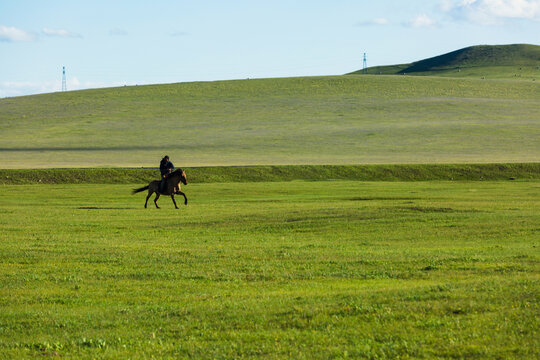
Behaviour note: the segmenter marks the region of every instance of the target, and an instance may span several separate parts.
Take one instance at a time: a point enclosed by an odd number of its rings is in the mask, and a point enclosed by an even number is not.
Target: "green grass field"
[[[168,154],[177,166],[324,164],[471,163],[538,162],[540,157],[540,82],[397,76],[351,76],[346,76],[205,82],[103,89],[0,99],[0,168],[101,167],[127,167],[156,166],[163,155]]]
[[[368,75],[382,75],[395,74],[395,72],[406,72],[402,75],[421,76],[430,76],[454,78],[467,78],[481,80],[504,80],[527,81],[535,82],[540,81],[540,69],[537,65],[529,66],[525,65],[521,66],[517,65],[505,66],[473,66],[462,68],[458,68],[454,67],[428,71],[419,71],[412,73],[406,73],[407,65],[399,65],[395,66],[373,67],[368,70]]]
[[[231,359],[236,358],[287,359],[539,359],[540,241],[540,81],[537,77],[539,47],[518,45],[507,47],[475,47],[408,65],[420,76],[387,75],[341,76],[201,82],[102,89],[0,99],[0,359],[53,358],[94,359]],[[188,173],[188,206],[175,210],[169,197],[160,198],[161,209],[143,208],[145,193],[130,195],[132,190],[159,176],[155,167],[164,154]],[[398,65],[383,70],[398,72],[405,67]]]
[[[418,61],[414,63],[371,67],[365,70],[359,70],[350,74],[395,75],[403,75],[428,76],[483,79],[501,79],[527,81],[540,81],[540,46],[527,44],[513,44],[515,45],[473,46],[457,50],[449,53]]]
[[[382,165],[328,165],[256,166],[208,167],[184,168],[189,175],[189,181],[196,183],[252,182],[278,182],[298,180],[315,181],[338,180],[373,181],[422,181],[445,180],[465,181],[480,180],[540,180],[540,163],[509,163],[505,164],[404,164]],[[159,178],[159,171],[155,168],[64,168],[62,169],[0,169],[0,185],[43,184],[109,184],[146,183]]]
[[[415,182],[300,181],[282,182],[189,184],[185,189],[191,204],[175,211],[169,198],[160,198],[161,209],[143,209],[144,194],[129,195],[134,185],[2,185],[0,195],[0,358],[183,358],[223,359],[238,358],[292,358],[296,359],[363,358],[371,359],[424,358],[532,359],[540,356],[538,313],[539,298],[540,182],[536,181]]]

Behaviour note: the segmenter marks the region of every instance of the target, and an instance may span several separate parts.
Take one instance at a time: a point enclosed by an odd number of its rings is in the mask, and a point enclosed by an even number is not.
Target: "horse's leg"
[[[185,201],[185,205],[187,205],[188,201],[186,196],[185,193],[181,192],[183,191],[178,191],[177,194],[185,196],[184,197]]]
[[[170,195],[176,209],[179,209],[175,200],[174,195],[175,194],[172,194]]]
[[[147,195],[145,203],[144,208],[147,208],[147,203],[149,199],[153,193],[153,191],[149,189],[148,191],[148,195]]]
[[[157,202],[158,198],[159,200],[160,194],[159,192],[156,192],[156,196],[154,200],[155,205],[157,209],[158,208],[159,210],[159,205],[158,207]]]
[[[177,185],[173,186],[172,190],[172,194],[176,194],[178,190],[177,186],[175,186]]]

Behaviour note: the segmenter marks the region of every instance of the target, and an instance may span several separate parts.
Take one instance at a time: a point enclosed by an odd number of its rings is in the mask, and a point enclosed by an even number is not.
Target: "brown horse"
[[[176,209],[178,209],[174,196],[176,194],[183,195],[185,200],[185,206],[188,202],[186,195],[180,189],[180,182],[187,186],[187,178],[185,173],[181,168],[169,174],[166,180],[165,189],[160,192],[159,189],[160,180],[155,180],[149,183],[149,185],[138,189],[134,189],[132,193],[134,194],[148,189],[148,194],[144,207],[147,208],[147,203],[152,194],[155,192],[156,194],[154,201],[156,208],[159,208],[157,201],[161,195],[170,195],[174,204]]]

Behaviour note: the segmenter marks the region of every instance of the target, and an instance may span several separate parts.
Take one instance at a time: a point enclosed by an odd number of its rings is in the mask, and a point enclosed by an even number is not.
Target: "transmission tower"
[[[363,60],[363,65],[362,72],[363,74],[367,74],[367,57],[366,53],[364,53]]]
[[[67,91],[66,81],[66,77],[65,66],[63,66],[62,77],[62,92]]]

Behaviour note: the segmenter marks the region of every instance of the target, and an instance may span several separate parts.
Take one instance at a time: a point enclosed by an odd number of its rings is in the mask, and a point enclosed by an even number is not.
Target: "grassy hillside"
[[[0,168],[73,167],[155,167],[162,156],[168,154],[176,165],[182,167],[225,165],[406,163],[457,163],[538,162],[540,154],[540,83],[517,81],[484,81],[480,80],[393,76],[338,76],[330,77],[291,78],[187,83],[102,89],[0,99]]]
[[[312,181],[323,180],[399,181],[457,180],[461,181],[488,180],[521,180],[540,179],[540,163],[531,163],[525,164],[514,163],[510,164],[429,164],[375,165],[305,165],[281,166],[225,167],[184,168],[187,174],[189,183],[259,182],[266,182],[304,180]],[[119,168],[99,168],[95,169],[0,169],[0,184],[107,184],[146,183],[158,178],[158,170],[154,168],[125,169]]]
[[[472,46],[438,56],[408,64],[372,67],[367,69],[367,74],[416,75],[486,78],[497,79],[540,80],[540,46],[523,44],[514,45],[488,46]],[[351,74],[362,74],[361,69]]]

